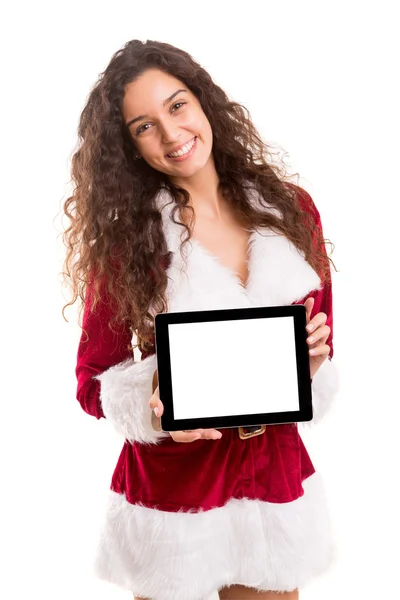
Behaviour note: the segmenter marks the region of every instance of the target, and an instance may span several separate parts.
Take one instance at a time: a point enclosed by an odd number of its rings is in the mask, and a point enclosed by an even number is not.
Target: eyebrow
[[[187,90],[185,89],[180,89],[176,91],[173,94],[163,101],[163,107],[165,107],[168,103],[172,101],[175,96],[182,92],[187,92]],[[146,113],[145,115],[141,115],[135,118],[130,120],[126,125],[128,128],[134,123],[140,120],[147,118],[148,116]]]

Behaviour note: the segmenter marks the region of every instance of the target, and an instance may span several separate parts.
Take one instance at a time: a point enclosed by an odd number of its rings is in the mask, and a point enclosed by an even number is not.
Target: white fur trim
[[[94,565],[95,575],[130,591],[137,595],[155,600],[197,600],[208,597],[213,591],[236,583],[262,590],[288,591],[302,587],[329,568],[336,553],[336,547],[332,537],[331,526],[323,482],[318,472],[303,482],[304,495],[293,502],[276,504],[247,499],[230,499],[225,506],[198,512],[167,512],[128,503],[124,495],[110,491],[107,512]]]
[[[303,298],[312,290],[321,289],[322,285],[320,278],[298,249],[284,235],[273,233],[261,228],[260,232],[254,232],[250,239],[250,275],[248,285],[248,295],[253,306],[269,306],[288,305]]]
[[[164,232],[169,249],[172,253],[171,263],[167,270],[168,280],[167,293],[169,312],[173,312],[266,306],[289,305],[303,298],[310,292],[321,287],[321,280],[299,250],[283,235],[275,232],[268,228],[261,228],[250,233],[248,251],[249,280],[245,289],[241,284],[239,278],[216,257],[209,253],[205,247],[193,238],[184,246],[183,253],[178,251],[186,230],[172,221],[172,213],[175,203],[167,191],[163,188],[156,199],[161,213]]]
[[[101,382],[100,398],[103,411],[106,418],[113,423],[116,429],[123,437],[131,442],[135,441],[143,443],[158,443],[159,439],[170,436],[168,432],[156,431],[152,425],[152,411],[149,404],[152,393],[152,383],[153,375],[158,366],[155,354],[140,361],[129,359],[110,368],[106,371],[94,377]]]
[[[319,423],[324,418],[331,408],[339,388],[339,374],[337,366],[335,362],[327,357],[313,377],[312,382],[312,393],[313,419],[308,422],[301,423],[301,425],[308,426]]]

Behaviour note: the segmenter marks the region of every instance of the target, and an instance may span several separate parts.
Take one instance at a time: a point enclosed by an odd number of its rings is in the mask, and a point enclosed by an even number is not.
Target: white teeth
[[[193,141],[185,145],[182,149],[177,152],[172,153],[168,154],[168,156],[175,157],[182,156],[186,154],[190,151],[193,146],[195,142],[194,138]]]

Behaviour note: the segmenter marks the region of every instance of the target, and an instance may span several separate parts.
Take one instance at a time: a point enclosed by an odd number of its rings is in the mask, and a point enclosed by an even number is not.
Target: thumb
[[[158,406],[158,401],[160,400],[159,395],[159,390],[158,386],[157,386],[152,395],[149,402],[149,405],[152,410],[156,407]]]

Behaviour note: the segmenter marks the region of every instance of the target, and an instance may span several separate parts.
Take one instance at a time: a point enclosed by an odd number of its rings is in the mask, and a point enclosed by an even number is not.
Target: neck
[[[212,155],[211,155],[205,166],[193,176],[184,178],[171,178],[172,182],[182,188],[188,191],[190,195],[189,205],[193,207],[195,212],[196,216],[203,217],[208,219],[217,220],[221,218],[225,206],[225,202],[218,189],[219,178],[215,168],[215,164]]]

